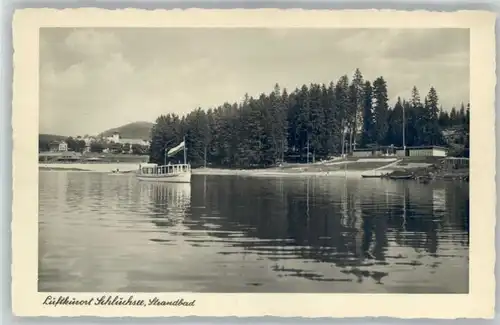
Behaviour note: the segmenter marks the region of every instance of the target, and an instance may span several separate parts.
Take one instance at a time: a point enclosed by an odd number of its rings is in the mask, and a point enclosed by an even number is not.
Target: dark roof
[[[353,149],[353,151],[363,152],[366,151],[380,151],[393,148],[397,148],[396,147],[384,146],[379,146],[381,147],[365,148],[361,148]]]
[[[55,157],[62,156],[62,152],[40,152],[39,155],[41,157]]]
[[[379,146],[381,147],[365,148],[358,148],[353,150],[353,151],[358,152],[373,151],[377,151],[381,150],[390,149],[403,150],[403,147],[399,147],[393,146],[395,147],[387,146]],[[447,150],[447,148],[440,146],[407,146],[406,149],[413,150],[417,150],[422,149],[420,150],[429,149],[434,149],[432,148]]]
[[[81,159],[79,157],[69,156],[62,156],[56,159],[61,160],[77,160]]]
[[[363,152],[368,151],[370,152],[378,150],[374,148],[373,149],[371,148],[362,148],[360,149],[353,149],[354,152]]]
[[[58,145],[62,143],[66,143],[66,141],[62,140],[55,140],[53,141],[52,141],[48,144],[51,145]]]
[[[408,146],[405,148],[413,150],[423,149],[421,150],[428,149],[440,149],[447,150],[447,148],[440,146],[436,146],[430,145],[432,146]]]

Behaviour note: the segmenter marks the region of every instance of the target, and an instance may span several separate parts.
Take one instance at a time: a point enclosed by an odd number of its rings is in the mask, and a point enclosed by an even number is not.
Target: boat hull
[[[364,178],[381,178],[384,176],[380,175],[361,175],[363,179]]]
[[[174,174],[152,175],[137,175],[137,179],[141,181],[160,182],[181,183],[190,183],[191,181],[191,172],[185,172],[183,173]]]
[[[398,180],[401,179],[411,179],[412,177],[412,175],[405,175],[401,176],[389,176],[390,179]]]

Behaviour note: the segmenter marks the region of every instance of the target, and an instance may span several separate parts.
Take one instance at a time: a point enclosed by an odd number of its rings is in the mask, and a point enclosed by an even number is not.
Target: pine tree
[[[324,155],[325,151],[322,145],[321,137],[324,133],[326,128],[325,121],[324,110],[322,104],[322,94],[320,85],[311,85],[309,89],[310,107],[310,119],[311,125],[310,140],[311,152],[315,155],[320,154]]]
[[[335,96],[335,87],[332,81],[327,88],[325,85],[322,90],[323,96],[323,102],[325,130],[323,137],[323,146],[326,152],[325,154],[330,155],[339,152],[340,146],[336,138],[336,134],[340,128],[340,121],[338,117],[338,113],[336,101]]]
[[[385,142],[390,145],[403,146],[403,129],[404,125],[403,116],[403,104],[399,96],[393,110],[390,110],[389,115],[389,123],[386,141]]]
[[[363,94],[363,126],[361,138],[361,146],[364,147],[374,142],[374,129],[373,106],[372,87],[370,82],[366,81],[364,85]]]
[[[458,114],[455,107],[453,106],[451,110],[449,115],[450,119],[449,120],[450,126],[455,126],[457,124],[457,120]]]
[[[362,74],[359,69],[356,69],[353,76],[352,85],[354,89],[352,94],[355,100],[353,100],[353,104],[355,104],[355,108],[353,128],[354,135],[353,137],[354,141],[358,142],[361,140],[361,136],[363,127],[363,114],[364,110],[363,97],[363,92],[365,84],[363,78]]]
[[[339,126],[334,132],[334,141],[337,142],[341,153],[345,153],[345,149],[344,142],[346,141],[346,137],[348,129],[348,124],[349,118],[348,114],[349,100],[348,96],[349,86],[348,77],[344,74],[337,82],[335,88],[335,107],[336,117],[340,123],[338,124]]]
[[[448,112],[444,110],[441,108],[439,113],[439,117],[438,118],[440,127],[443,129],[447,128],[450,124],[450,118]]]
[[[424,136],[424,141],[426,145],[439,145],[443,143],[442,133],[439,125],[439,121],[438,96],[436,91],[434,87],[431,87],[427,96],[425,100],[425,107],[423,119],[425,133]]]
[[[470,104],[462,105],[459,111],[454,108],[448,113],[440,107],[437,91],[432,86],[422,104],[418,89],[414,85],[409,100],[399,98],[393,108],[389,108],[387,85],[382,76],[372,82],[363,80],[361,72],[356,69],[351,83],[346,75],[340,77],[336,83],[304,85],[290,93],[281,89],[277,83],[269,94],[261,94],[255,98],[245,94],[240,103],[228,103],[206,110],[198,108],[183,117],[173,114],[162,115],[157,118],[151,132],[150,161],[163,164],[166,160],[176,162],[182,157],[165,157],[165,151],[179,143],[185,136],[188,147],[188,160],[194,165],[211,164],[215,166],[236,167],[268,166],[290,155],[301,155],[305,161],[306,146],[310,148],[310,152],[322,157],[352,150],[354,142],[360,141],[363,148],[375,144],[400,146],[404,144],[412,146],[439,144],[443,141],[441,129],[454,127],[458,133],[458,137],[454,142],[464,148],[463,155],[468,153],[469,137]],[[403,143],[403,126],[405,139]]]
[[[419,92],[416,86],[415,85],[412,89],[411,96],[411,106],[414,108],[420,107],[421,105],[421,101]]]
[[[383,77],[379,77],[374,81],[373,86],[373,97],[375,101],[373,110],[374,116],[375,141],[379,145],[385,144],[386,135],[388,130],[388,124],[387,120],[388,114],[388,99],[387,88],[386,83]]]

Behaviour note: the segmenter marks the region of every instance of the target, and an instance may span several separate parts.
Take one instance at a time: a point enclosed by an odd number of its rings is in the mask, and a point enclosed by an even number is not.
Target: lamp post
[[[403,139],[403,144],[404,156],[406,156],[406,150],[405,133],[406,126],[405,119],[405,106],[404,104],[402,105],[403,117],[402,123],[403,125],[402,135]]]

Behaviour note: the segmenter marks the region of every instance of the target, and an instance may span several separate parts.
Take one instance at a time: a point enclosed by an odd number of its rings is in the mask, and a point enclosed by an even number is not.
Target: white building
[[[50,147],[50,151],[55,152],[64,152],[68,151],[68,144],[64,141],[55,141],[57,142],[53,142],[49,145]]]
[[[115,143],[120,143],[120,136],[118,132],[114,132],[112,136],[106,138],[108,142]]]
[[[397,157],[404,157],[408,156],[413,157],[446,157],[447,153],[447,149],[443,147],[435,146],[419,146],[415,147],[406,147],[406,152],[402,147],[394,148],[385,148],[391,150],[379,149],[357,149],[353,151],[353,157],[367,157],[388,154],[392,155],[394,152]]]
[[[447,149],[443,147],[435,146],[419,146],[415,147],[406,147],[406,151],[402,148],[396,148],[396,155],[399,157],[403,157],[407,156],[414,157],[447,157]]]
[[[437,146],[423,146],[419,147],[407,147],[407,150],[410,157],[424,157],[422,156],[431,157],[446,157],[447,153],[447,152],[446,148]]]
[[[406,156],[405,151],[403,148],[397,148],[396,151],[396,156],[399,157],[404,157]]]
[[[371,149],[355,149],[352,154],[354,158],[355,157],[370,157],[375,155],[375,151]]]
[[[128,144],[132,145],[134,144],[144,146],[149,146],[149,141],[148,141],[141,139],[140,139],[122,138],[120,140],[119,138],[119,143],[124,144]]]
[[[121,138],[119,133],[115,132],[112,136],[107,138],[109,142],[116,143],[133,145],[134,144],[144,146],[149,146],[150,142],[146,140],[137,138]]]

